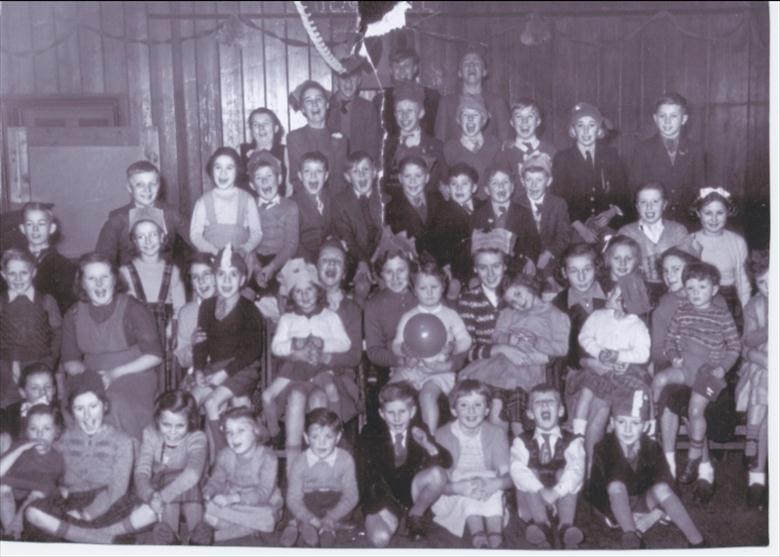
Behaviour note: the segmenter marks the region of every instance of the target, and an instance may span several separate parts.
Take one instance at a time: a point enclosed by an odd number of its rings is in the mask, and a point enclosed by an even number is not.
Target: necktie
[[[324,211],[324,205],[322,201],[318,195],[316,198],[316,204],[318,212],[322,215]]]
[[[462,206],[468,215],[471,215],[473,212],[473,207],[471,203],[470,202],[463,205]]]
[[[631,462],[635,461],[638,455],[639,443],[637,442],[627,448],[627,452],[626,456],[627,460]]]
[[[523,142],[522,144],[524,148],[524,151],[526,155],[531,155],[529,154],[533,153],[534,149],[531,143],[529,142]]]
[[[541,465],[547,465],[552,459],[552,452],[550,442],[550,434],[544,433],[542,434],[543,440],[543,444],[541,449],[540,460]]]
[[[586,160],[588,164],[592,167],[594,167],[594,161],[590,151],[586,151]]]
[[[359,196],[359,203],[362,216],[367,227],[368,237],[368,245],[373,246],[378,232],[376,224],[371,213],[369,196]]]
[[[403,442],[404,437],[402,433],[396,433],[395,436],[394,448],[395,456],[395,465],[398,466],[402,465],[405,461],[407,456],[407,452]]]
[[[224,298],[219,298],[216,303],[215,316],[218,320],[222,320],[226,316],[227,312],[227,302]]]

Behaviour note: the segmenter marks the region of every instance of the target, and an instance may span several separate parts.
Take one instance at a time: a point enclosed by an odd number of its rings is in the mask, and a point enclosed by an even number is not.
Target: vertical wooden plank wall
[[[167,199],[189,211],[196,198],[211,186],[203,168],[210,154],[221,145],[236,147],[248,137],[246,118],[252,109],[265,105],[275,111],[287,132],[304,124],[303,116],[288,109],[287,93],[303,81],[313,77],[332,89],[332,74],[311,45],[291,2],[110,2],[4,3],[2,12],[3,66],[0,94],[119,94],[128,96],[129,124],[140,128],[148,157],[161,167],[168,186]],[[709,180],[755,198],[768,192],[768,18],[753,14],[752,25],[735,31],[743,22],[742,13],[679,14],[652,16],[644,14],[539,15],[535,23],[549,26],[550,40],[529,46],[519,39],[530,14],[518,3],[515,15],[507,16],[508,3],[481,2],[479,16],[466,19],[444,15],[423,19],[419,28],[463,39],[454,42],[417,32],[410,33],[422,57],[421,76],[425,85],[438,87],[444,95],[457,89],[456,67],[468,41],[488,43],[489,89],[504,95],[510,102],[521,96],[535,96],[545,111],[545,136],[562,148],[570,143],[566,130],[570,107],[580,99],[597,103],[618,128],[616,147],[627,158],[637,140],[653,132],[651,113],[655,97],[665,90],[676,90],[687,96],[691,105],[689,134],[707,145]],[[290,45],[243,24],[241,44],[219,44],[215,31],[224,20],[212,16],[290,15],[291,17],[253,17],[254,24],[281,37],[304,42],[306,46]],[[353,20],[335,15],[316,20],[326,40],[338,42],[354,29]],[[66,36],[57,46],[31,56],[16,56],[8,52],[38,50]],[[460,12],[474,9],[465,3],[447,8]],[[188,18],[192,13],[206,18]]]

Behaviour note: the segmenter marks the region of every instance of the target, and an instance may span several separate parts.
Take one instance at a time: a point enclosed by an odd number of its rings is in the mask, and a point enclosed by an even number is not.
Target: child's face
[[[332,427],[324,426],[317,424],[312,424],[307,430],[304,435],[309,448],[321,459],[325,459],[332,454],[341,438],[341,434],[335,432]]]
[[[428,171],[416,164],[408,163],[401,170],[399,177],[405,195],[410,198],[416,198],[422,195],[429,178]]]
[[[502,171],[494,172],[486,187],[486,191],[492,202],[499,204],[507,203],[511,198],[514,188],[514,184],[508,174]]]
[[[414,286],[414,292],[421,306],[428,308],[436,307],[440,303],[444,289],[443,285],[438,277],[421,273],[417,275]]]
[[[306,160],[303,164],[299,173],[299,177],[307,191],[311,195],[318,195],[322,190],[328,176],[328,174],[322,162],[313,160]]]
[[[58,429],[51,414],[34,414],[28,421],[25,433],[28,440],[38,442],[35,448],[39,454],[45,454],[49,452],[58,434]]]
[[[628,447],[633,445],[640,440],[644,427],[644,423],[642,419],[637,417],[618,415],[611,418],[614,430],[617,437],[622,446]]]
[[[527,195],[531,200],[536,201],[542,198],[552,181],[552,178],[545,171],[532,169],[523,173],[522,178],[522,182]]]
[[[278,129],[274,122],[274,121],[270,114],[261,113],[253,116],[251,122],[251,135],[256,144],[261,145],[272,145],[274,136]]]
[[[559,397],[553,392],[538,392],[533,394],[529,403],[528,416],[533,419],[537,428],[545,431],[549,431],[556,427],[563,415],[564,409]]]
[[[395,116],[398,126],[403,133],[410,133],[420,126],[419,122],[424,115],[424,110],[416,101],[406,99],[397,102],[395,108]]]
[[[246,418],[240,418],[238,419],[228,419],[224,425],[224,432],[227,443],[230,449],[237,455],[244,455],[254,450],[257,444],[257,426],[250,420]]]
[[[460,116],[460,127],[463,135],[467,137],[475,137],[481,132],[485,124],[485,120],[482,113],[477,110],[466,108],[461,111]]]
[[[504,294],[504,300],[508,303],[515,309],[519,311],[527,311],[533,307],[537,298],[535,294],[531,290],[524,286],[520,285],[512,285],[507,288]]]
[[[462,428],[469,430],[473,430],[479,428],[487,416],[490,410],[488,402],[482,394],[472,392],[461,396],[457,399],[454,406],[450,409]]]
[[[685,283],[686,292],[688,301],[695,307],[705,309],[709,307],[712,299],[717,293],[718,289],[718,285],[714,285],[709,279],[705,279],[689,278]]]
[[[134,245],[142,256],[155,257],[159,255],[163,236],[162,232],[156,224],[150,221],[141,221],[135,225],[132,236]]]
[[[51,374],[47,373],[36,373],[27,377],[24,387],[20,388],[20,392],[25,400],[32,404],[44,403],[50,405],[56,393],[56,388]]]
[[[160,182],[159,175],[155,172],[140,172],[132,175],[128,180],[127,188],[136,206],[141,207],[147,207],[152,206],[157,198],[160,187]]]
[[[83,270],[82,285],[91,303],[97,306],[106,305],[112,301],[114,295],[116,283],[116,279],[109,265],[101,262],[94,262],[86,265]]]
[[[349,75],[341,76],[336,76],[336,81],[337,87],[342,97],[346,99],[351,99],[355,97],[359,90],[361,80],[361,76],[360,72],[356,72]]]
[[[762,274],[756,277],[756,286],[761,295],[768,298],[768,284],[769,274],[768,270]]]
[[[366,158],[352,165],[345,175],[346,179],[352,186],[357,195],[366,195],[371,191],[377,172],[375,167],[371,160]]]
[[[685,261],[678,257],[673,255],[669,255],[662,260],[662,270],[663,280],[669,291],[673,293],[678,291],[683,288],[682,275],[686,265]]]
[[[161,414],[158,420],[158,428],[165,440],[166,444],[174,446],[178,445],[186,436],[188,432],[188,422],[186,412],[175,413],[165,409]]]
[[[220,155],[214,162],[212,170],[213,179],[215,186],[219,189],[227,189],[234,186],[238,171],[234,159],[227,155]]]
[[[477,186],[472,182],[471,178],[466,175],[453,176],[449,181],[449,190],[451,199],[452,199],[461,206],[469,202],[476,191]]]
[[[211,298],[216,292],[216,281],[214,273],[209,265],[201,263],[195,263],[191,266],[190,273],[193,290],[200,300]]]
[[[515,131],[519,139],[528,141],[536,137],[536,131],[541,123],[539,115],[534,107],[528,106],[529,107],[518,108],[513,111],[510,123],[512,127]]]
[[[392,77],[395,82],[414,80],[417,74],[418,66],[412,58],[408,58],[406,59],[400,60],[391,64]]]
[[[462,58],[458,74],[465,84],[475,85],[481,83],[483,79],[488,75],[483,60],[475,53],[469,53]]]
[[[20,230],[31,247],[44,247],[49,245],[50,237],[56,230],[56,225],[49,217],[46,212],[33,209],[26,212],[24,216],[24,222],[20,226]]]
[[[99,430],[102,425],[106,408],[103,402],[94,392],[89,391],[79,395],[73,400],[72,407],[72,411],[74,419],[81,430],[88,435],[93,435]]]
[[[589,148],[594,145],[598,137],[600,126],[594,118],[590,116],[581,116],[572,128],[574,132],[578,145],[584,148]]]
[[[630,246],[619,244],[611,249],[608,256],[607,265],[609,266],[611,275],[614,281],[618,278],[629,274],[634,270],[638,262],[635,256],[634,250]]]
[[[314,87],[310,87],[302,94],[302,112],[309,125],[320,126],[324,124],[328,106],[328,102],[322,91],[318,88]]]
[[[592,257],[588,255],[579,255],[568,258],[565,265],[565,273],[570,286],[580,292],[585,292],[589,290],[595,281],[596,268]]]
[[[500,254],[492,252],[481,252],[476,255],[475,260],[475,269],[482,285],[491,290],[495,290],[502,281],[506,267],[503,259]]]
[[[1,274],[8,285],[10,291],[20,294],[24,293],[32,286],[32,282],[35,275],[35,268],[26,261],[15,259],[11,259],[6,265]]]
[[[252,177],[252,183],[262,201],[270,201],[276,197],[279,191],[280,183],[280,177],[276,175],[273,169],[269,166],[262,166],[257,169]]]
[[[232,266],[227,269],[221,267],[216,270],[216,283],[218,296],[222,298],[230,298],[238,294],[245,280],[245,276],[235,267]]]
[[[681,106],[674,104],[661,104],[653,116],[653,119],[662,137],[668,139],[674,139],[678,138],[682,127],[687,121],[688,117],[684,112]]]
[[[666,206],[666,202],[663,197],[662,192],[656,189],[643,189],[638,194],[636,206],[640,219],[645,224],[651,225],[661,220],[663,212]]]
[[[720,233],[725,227],[728,214],[727,209],[721,201],[714,200],[701,207],[698,213],[702,227],[705,232],[715,234]]]
[[[402,257],[396,256],[387,260],[383,266],[382,271],[382,278],[387,288],[395,293],[401,293],[405,291],[409,285],[409,279],[410,271],[408,262]]]
[[[302,312],[307,313],[311,312],[316,307],[318,290],[316,286],[310,283],[304,286],[299,286],[292,289],[292,294],[293,300],[296,305]]]
[[[317,263],[319,277],[326,289],[340,285],[344,277],[345,265],[345,257],[343,252],[336,248],[330,246],[321,250]]]
[[[410,424],[416,413],[417,408],[413,400],[395,400],[385,403],[379,410],[380,416],[387,425],[391,434],[402,433],[408,431]]]

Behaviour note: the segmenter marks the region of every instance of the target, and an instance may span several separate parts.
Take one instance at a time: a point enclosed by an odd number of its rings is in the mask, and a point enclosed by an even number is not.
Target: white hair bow
[[[727,199],[731,199],[731,194],[726,190],[720,187],[715,188],[711,187],[700,188],[699,199],[702,199],[711,194],[716,193],[721,196]]]

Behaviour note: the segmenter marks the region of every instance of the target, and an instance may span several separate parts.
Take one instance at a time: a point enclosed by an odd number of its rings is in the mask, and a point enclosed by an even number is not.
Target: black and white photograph
[[[780,6],[762,1],[677,2],[217,1],[122,1],[0,1],[0,554],[7,555],[145,554],[195,555],[396,554],[447,550],[464,555],[622,552],[769,555],[780,552],[777,481],[780,386],[778,275],[778,78]]]

